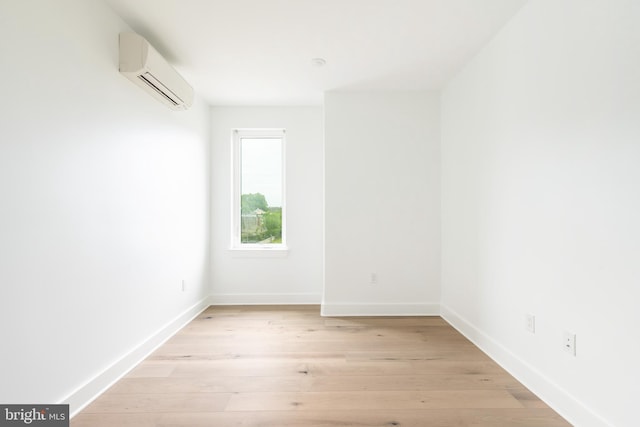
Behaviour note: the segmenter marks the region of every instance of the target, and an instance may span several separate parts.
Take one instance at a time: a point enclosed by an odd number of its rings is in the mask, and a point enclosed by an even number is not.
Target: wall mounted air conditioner
[[[124,32],[119,35],[119,69],[121,73],[173,110],[185,110],[192,106],[194,95],[192,88],[182,77],[144,38],[137,34],[129,32]]]

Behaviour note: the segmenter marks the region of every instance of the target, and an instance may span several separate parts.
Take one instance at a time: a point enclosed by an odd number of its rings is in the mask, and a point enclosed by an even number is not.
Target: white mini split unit
[[[173,110],[185,110],[192,106],[194,95],[193,89],[182,77],[144,38],[137,34],[128,32],[124,32],[119,35],[119,71],[150,94]]]

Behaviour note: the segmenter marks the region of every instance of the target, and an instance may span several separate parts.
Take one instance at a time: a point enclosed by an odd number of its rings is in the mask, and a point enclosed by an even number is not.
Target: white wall
[[[322,289],[323,175],[323,128],[321,107],[215,107],[211,109],[212,131],[212,230],[211,234],[212,256],[212,302],[216,304],[243,304],[320,303]],[[231,240],[231,131],[236,128],[286,128],[286,225],[288,253],[287,257],[274,257],[264,253],[250,255],[229,251]]]
[[[635,327],[640,324],[640,261],[640,9],[637,2],[618,0],[531,1],[508,25],[445,89],[442,98],[442,132],[443,314],[577,426],[633,426],[638,424],[637,399],[640,394],[640,348]],[[577,357],[564,353],[560,340],[564,329],[577,334]],[[524,328],[525,312],[536,315],[536,334],[529,334]]]
[[[200,308],[208,293],[209,127],[208,108],[198,103],[190,112],[171,112],[118,73],[118,33],[128,27],[99,0],[29,1],[3,1],[0,16],[0,88],[3,95],[0,117],[0,356],[0,403],[72,403],[72,413]],[[181,291],[181,280],[186,280],[186,292]]]
[[[439,97],[432,93],[330,93],[325,96],[325,283],[323,309],[324,315],[409,314],[437,314],[440,295],[440,208]],[[371,284],[371,273],[377,274],[377,283]]]

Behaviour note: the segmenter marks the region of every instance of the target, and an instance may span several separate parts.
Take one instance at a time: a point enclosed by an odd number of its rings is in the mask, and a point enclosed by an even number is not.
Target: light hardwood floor
[[[338,426],[521,427],[561,427],[569,424],[439,317],[357,318],[321,318],[317,306],[236,306],[209,308],[71,421],[71,427],[113,427],[250,426],[271,427],[294,426],[334,427]]]

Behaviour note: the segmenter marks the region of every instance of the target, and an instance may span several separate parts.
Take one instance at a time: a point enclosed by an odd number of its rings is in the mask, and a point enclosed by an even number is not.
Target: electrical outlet
[[[370,275],[370,284],[377,284],[378,282],[378,278],[377,273],[373,273],[373,271]]]
[[[531,314],[526,314],[525,319],[525,327],[527,331],[533,334],[535,334],[535,316]]]
[[[563,346],[565,351],[574,356],[576,356],[576,335],[573,333],[565,331],[563,334]]]

